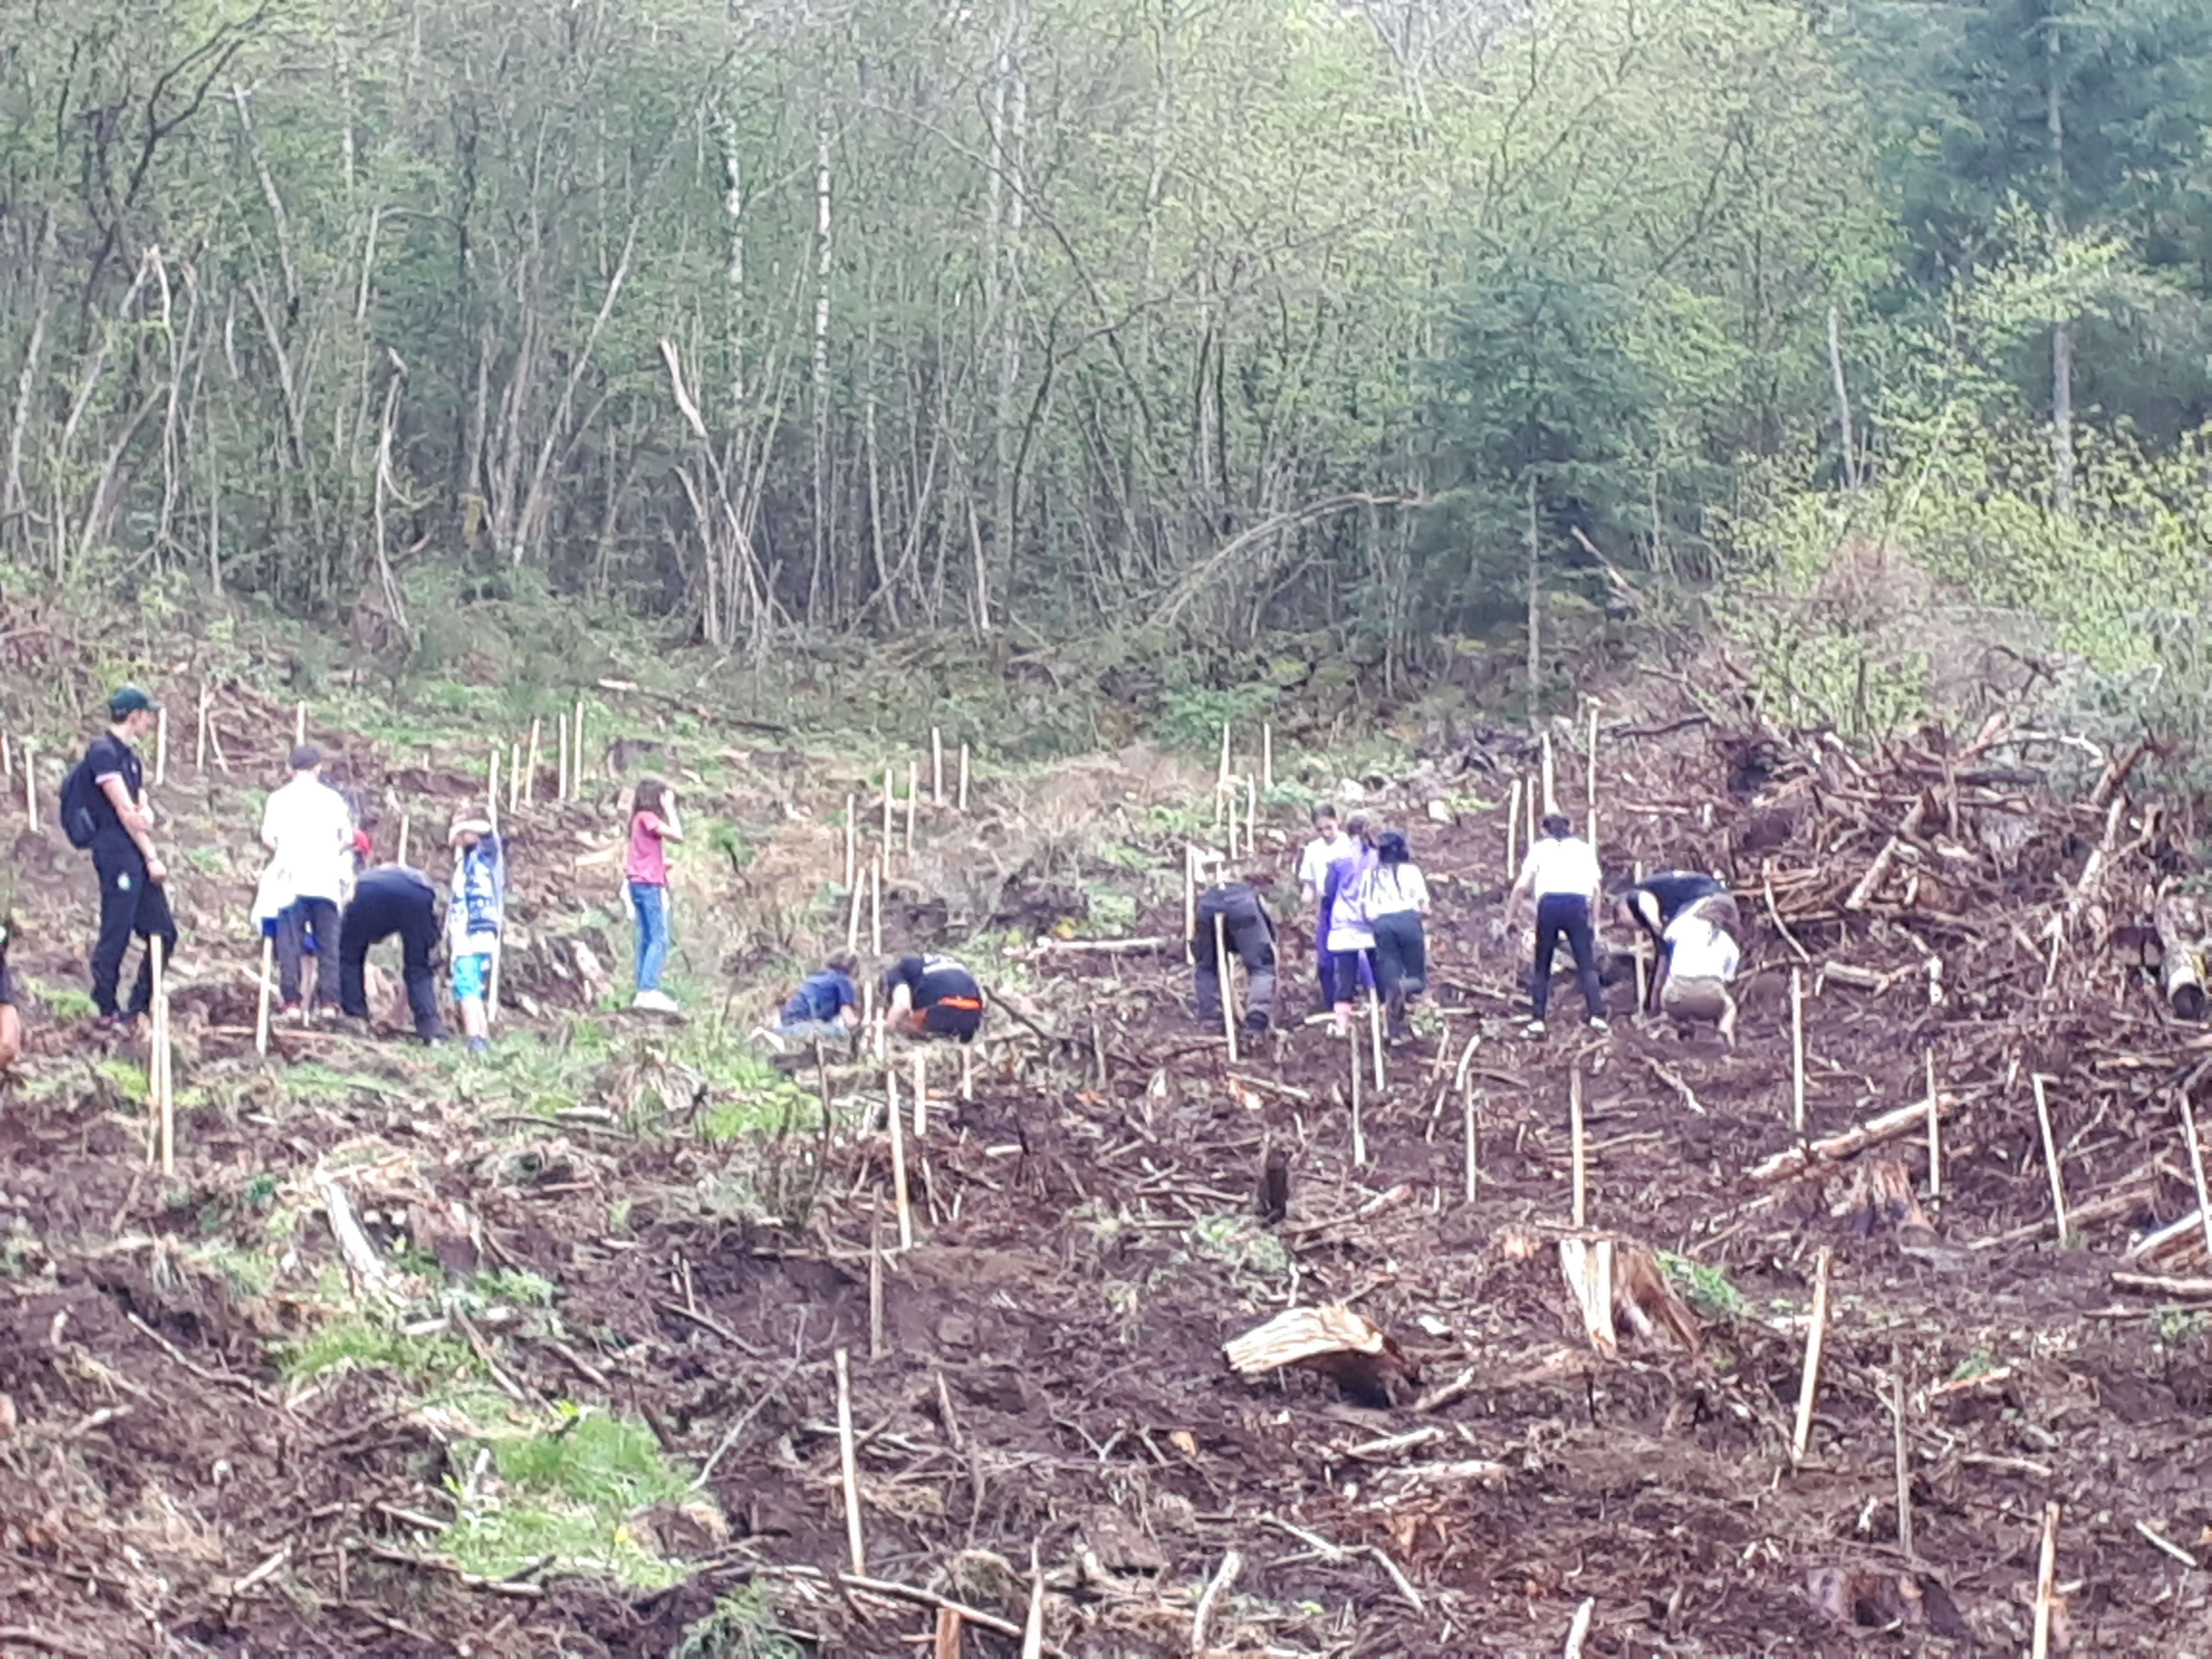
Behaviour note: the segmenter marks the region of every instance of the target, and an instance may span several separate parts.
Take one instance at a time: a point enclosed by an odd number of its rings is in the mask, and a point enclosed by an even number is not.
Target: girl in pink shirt
[[[637,930],[635,1009],[672,1013],[678,1010],[675,1000],[659,989],[659,980],[670,945],[667,844],[683,841],[673,790],[659,780],[648,778],[638,785],[630,821],[625,874]]]

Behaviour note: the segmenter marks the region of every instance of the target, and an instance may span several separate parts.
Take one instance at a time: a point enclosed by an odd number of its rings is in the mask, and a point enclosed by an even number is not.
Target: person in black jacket
[[[1217,959],[1215,918],[1219,917],[1225,949],[1243,963],[1248,979],[1243,1029],[1256,1035],[1268,1030],[1275,983],[1275,923],[1255,888],[1249,882],[1224,875],[1198,898],[1191,945],[1198,1018],[1218,1024],[1222,1013],[1221,964]]]
[[[92,994],[99,1018],[110,1027],[127,1024],[152,1005],[151,945],[141,962],[127,1006],[118,1007],[118,992],[122,964],[132,936],[163,941],[165,957],[173,959],[179,933],[166,895],[167,871],[151,839],[153,818],[143,796],[143,769],[135,746],[157,723],[160,705],[142,689],[128,684],[118,688],[110,699],[111,729],[90,744],[80,768],[93,786],[79,811],[89,820],[88,840],[101,893],[99,934],[91,958]],[[72,841],[82,832],[70,825]]]
[[[402,942],[404,980],[416,1031],[423,1042],[442,1042],[447,1035],[437,1003],[434,958],[445,927],[446,896],[425,874],[405,866],[385,864],[362,875],[339,921],[338,942],[341,1009],[347,1017],[368,1018],[364,968],[369,949],[396,933]]]
[[[964,1042],[972,1041],[980,1029],[983,1010],[981,988],[972,974],[960,963],[949,957],[910,955],[900,958],[882,975],[888,1028],[911,1036],[946,1036]]]

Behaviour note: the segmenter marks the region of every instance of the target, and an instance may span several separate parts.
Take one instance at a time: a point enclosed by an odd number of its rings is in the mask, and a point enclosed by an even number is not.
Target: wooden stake
[[[883,953],[882,930],[882,891],[884,874],[884,860],[880,855],[871,871],[870,888],[871,891],[870,907],[872,952],[878,957]]]
[[[525,777],[523,797],[524,804],[534,805],[535,783],[542,764],[542,716],[533,716],[527,745],[527,763]]]
[[[1185,846],[1185,878],[1184,936],[1187,962],[1195,963],[1192,943],[1195,937],[1196,866],[1196,849],[1188,842]]]
[[[927,1129],[927,1055],[926,1050],[918,1049],[914,1056],[913,1102],[913,1127],[917,1142],[926,1139]]]
[[[941,729],[933,726],[931,738],[932,750],[933,805],[940,807],[945,805],[944,754]]]
[[[1463,1200],[1471,1206],[1478,1200],[1480,1179],[1479,1139],[1475,1101],[1471,1084],[1462,1081],[1462,1089],[1464,1151]]]
[[[163,939],[157,934],[148,937],[147,948],[150,955],[152,989],[148,1070],[149,1109],[154,1115],[155,1148],[161,1172],[166,1176],[174,1174],[173,1137],[173,1099],[170,1075],[170,1049]]]
[[[571,723],[570,788],[572,799],[581,799],[585,769],[585,706],[580,697],[574,705]]]
[[[1229,1062],[1233,1065],[1240,1063],[1236,1008],[1225,945],[1225,924],[1224,916],[1217,913],[1213,918],[1217,984]]]
[[[887,765],[883,777],[881,810],[881,838],[884,850],[886,856],[893,845],[894,826],[893,817],[894,804],[893,772]]]
[[[398,838],[397,862],[404,866],[407,861],[410,823],[410,815],[403,811]]]
[[[271,986],[270,981],[273,961],[273,937],[264,933],[262,947],[255,1043],[257,1054],[265,1056],[268,1048],[270,1024]]]
[[[1790,986],[1792,1051],[1792,1124],[1794,1133],[1802,1140],[1807,1130],[1807,1091],[1803,1017],[1804,988],[1802,967],[1792,966]]]
[[[570,796],[570,744],[568,715],[565,710],[556,714],[556,800],[566,801]]]
[[[2051,1650],[2051,1627],[2055,1602],[2056,1538],[2062,1511],[2061,1504],[2051,1500],[2045,1506],[2034,1603],[2031,1659],[2047,1659]]]
[[[1893,1421],[1893,1458],[1899,1545],[1908,1562],[1916,1559],[1911,1486],[1909,1443],[1905,1415],[1906,1392],[1901,1346],[1893,1342],[1891,1352],[1890,1403]]]
[[[2063,1249],[2068,1241],[2069,1228],[2058,1153],[2045,1093],[2045,1077],[2037,1073],[2031,1079],[2046,1164],[2058,1242]]]
[[[165,785],[168,738],[168,713],[165,704],[157,713],[155,775],[154,781],[156,787]]]
[[[1261,780],[1262,787],[1272,793],[1274,787],[1274,778],[1272,729],[1272,724],[1263,723],[1262,732],[1262,761]]]
[[[846,947],[848,951],[857,951],[863,889],[867,884],[857,879],[857,873],[849,886],[849,900]]]
[[[295,748],[305,743],[307,715],[307,704],[303,700],[296,704],[295,715]]]
[[[1936,1080],[1935,1056],[1931,1046],[1923,1051],[1926,1082],[1927,1139],[1929,1165],[1929,1190],[1931,1199],[1941,1197],[1942,1189],[1942,1156],[1940,1110]]]
[[[1523,793],[1524,815],[1523,823],[1523,848],[1532,848],[1537,837],[1539,827],[1538,781],[1533,778],[1527,781]]]
[[[974,1079],[972,1045],[963,1044],[959,1047],[962,1066],[961,1097],[963,1102],[972,1103],[974,1098],[973,1085]]]
[[[1643,927],[1638,927],[1634,935],[1637,1009],[1640,1015],[1649,1009],[1649,987],[1651,965],[1649,952],[1650,941]],[[1639,861],[1632,866],[1632,881],[1640,884],[1644,877],[1644,865]]]
[[[498,824],[500,766],[500,748],[495,742],[490,747],[488,762],[486,805],[488,818],[495,830]]]
[[[847,1535],[851,1571],[855,1576],[865,1576],[866,1565],[853,1419],[848,1350],[840,1346],[834,1353],[837,1421]]]
[[[881,1244],[880,1200],[872,1201],[870,1213],[869,1267],[869,1302],[870,1357],[872,1360],[879,1360],[884,1357],[884,1255]]]
[[[1506,824],[1505,851],[1505,878],[1509,884],[1517,879],[1519,866],[1517,836],[1522,812],[1522,781],[1516,777],[1512,782],[1510,793]]]
[[[520,810],[521,800],[522,765],[524,752],[523,743],[517,741],[510,744],[508,758],[508,810],[511,814]]]
[[[967,812],[969,805],[969,746],[964,742],[961,746],[959,757],[957,791],[957,810],[963,814]]]
[[[1588,1635],[1594,1618],[1595,1597],[1585,1597],[1578,1606],[1571,1619],[1563,1653],[1563,1659],[1583,1659]]]
[[[22,741],[22,769],[27,827],[35,832],[38,826],[34,765],[35,741],[27,737]]]
[[[196,775],[204,769],[207,747],[210,692],[204,684],[199,690],[196,703],[194,763]]]
[[[1588,735],[1586,750],[1586,839],[1595,845],[1597,838],[1596,823],[1598,801],[1598,781],[1599,703],[1594,699],[1589,707]]]
[[[1232,787],[1224,791],[1224,811],[1225,857],[1233,865],[1237,858],[1237,822],[1238,803],[1237,793]]]
[[[1024,1630],[1021,1659],[1043,1659],[1043,1622],[1046,1596],[1045,1584],[1037,1543],[1032,1542],[1030,1578],[1030,1596]]]
[[[1792,1467],[1802,1462],[1808,1443],[1828,1317],[1831,1250],[1824,1245],[1818,1253],[1813,1305],[1790,1450]]]
[[[2209,1256],[2212,1256],[2212,1193],[2209,1193],[2203,1158],[2191,1101],[2185,1089],[2180,1097],[2179,1104],[2194,1187]]]
[[[918,788],[918,764],[909,762],[908,769],[908,775],[904,822],[904,849],[907,858],[911,860],[915,847],[916,816]]]
[[[848,793],[846,814],[844,842],[845,851],[845,884],[849,890],[854,888],[858,873],[857,854],[857,795]]]
[[[886,1109],[893,1168],[894,1198],[902,1249],[913,1248],[914,1237],[902,1124],[896,1097],[896,1074],[894,1067],[885,1066]]]
[[[1245,825],[1246,851],[1248,858],[1255,858],[1259,855],[1256,841],[1258,781],[1255,777],[1247,776]]]
[[[1223,725],[1216,793],[1225,792],[1229,786],[1231,777],[1231,726],[1225,720]]]
[[[1363,1117],[1360,1055],[1360,1046],[1355,1035],[1346,1043],[1350,1075],[1350,1111],[1352,1146],[1352,1160],[1355,1166],[1364,1166],[1367,1162]]]
[[[1555,783],[1554,752],[1551,735],[1547,732],[1541,738],[1541,793],[1542,813],[1547,816],[1558,812]]]
[[[1384,1054],[1381,1000],[1379,990],[1368,997],[1368,1003],[1373,1060],[1373,1077],[1375,1090],[1379,1094],[1387,1085]]]
[[[1586,1152],[1583,1075],[1578,1064],[1570,1070],[1570,1103],[1571,1161],[1571,1224],[1577,1229],[1587,1225]]]

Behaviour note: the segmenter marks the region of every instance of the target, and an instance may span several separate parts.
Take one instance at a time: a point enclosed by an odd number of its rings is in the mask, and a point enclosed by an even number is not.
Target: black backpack
[[[61,824],[72,848],[88,848],[95,838],[98,824],[94,808],[100,794],[91,769],[89,751],[69,773],[62,787],[58,805]]]

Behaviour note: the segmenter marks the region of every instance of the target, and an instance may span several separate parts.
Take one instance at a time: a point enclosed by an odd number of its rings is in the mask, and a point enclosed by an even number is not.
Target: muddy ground
[[[1585,1600],[1589,1656],[2025,1651],[2047,1505],[2058,1503],[2056,1638],[2076,1651],[2212,1655],[2212,1596],[2193,1560],[2212,1547],[2212,1328],[2180,1297],[2115,1289],[2128,1242],[2192,1204],[2172,1088],[2212,1042],[2166,1018],[2143,981],[2098,955],[2096,927],[2132,913],[2126,874],[2045,988],[2041,921],[2068,899],[2104,816],[2038,800],[2048,854],[1992,866],[1989,902],[1893,902],[1778,927],[1767,884],[1832,860],[1848,886],[1874,850],[1838,844],[1819,799],[1775,833],[1779,784],[1698,728],[1607,744],[1607,863],[1719,863],[1744,894],[1751,966],[1741,1048],[1632,1023],[1633,984],[1613,985],[1614,1034],[1519,1040],[1523,1000],[1486,929],[1501,898],[1505,830],[1496,775],[1461,776],[1454,823],[1428,822],[1425,786],[1386,788],[1437,890],[1431,1021],[1362,1091],[1364,1163],[1353,1161],[1346,1047],[1310,1024],[1311,980],[1289,929],[1280,1034],[1230,1065],[1220,1037],[1184,1016],[1179,953],[1042,953],[1018,1002],[1042,1035],[999,1012],[963,1101],[957,1061],[936,1053],[928,1127],[908,1141],[917,1243],[897,1249],[880,1082],[865,1067],[838,1076],[829,1141],[717,1149],[689,1133],[473,1120],[405,1050],[320,1034],[281,1037],[276,1070],[309,1054],[389,1079],[386,1091],[295,1100],[271,1085],[185,1114],[176,1179],[148,1170],[142,1109],[118,1087],[37,1088],[90,1041],[81,1024],[44,1019],[0,1120],[0,1654],[667,1655],[732,1586],[764,1584],[801,1652],[1016,1656],[1020,1639],[939,1612],[943,1599],[1020,1628],[1036,1559],[1045,1587],[1042,1651],[1090,1656],[1190,1655],[1200,1597],[1225,1565],[1201,1650],[1224,1655],[1559,1654]],[[222,1234],[252,1177],[289,1182],[366,1140],[392,1152],[388,1206],[465,1205],[482,1224],[448,1267],[489,1258],[554,1282],[565,1340],[495,1328],[476,1334],[527,1402],[574,1400],[642,1419],[707,1481],[721,1522],[676,1510],[639,1517],[690,1577],[652,1594],[553,1569],[502,1584],[464,1584],[436,1555],[451,1448],[392,1378],[362,1370],[287,1391],[269,1347],[307,1314],[182,1266],[179,1242]],[[1590,1227],[1695,1263],[1699,1350],[1624,1334],[1620,1358],[1592,1353],[1552,1243],[1570,1230],[1569,1075],[1586,1079]],[[1807,1131],[1817,1139],[1919,1097],[1931,1048],[1948,1105],[1940,1199],[1917,1132],[1861,1154],[1904,1164],[1935,1231],[1901,1230],[1853,1197],[1854,1163],[1763,1181],[1752,1168],[1794,1146],[1789,970],[1806,953]],[[1393,1406],[1361,1406],[1306,1371],[1236,1377],[1220,1346],[1288,1305],[1345,1302],[1394,1334],[1419,1373]],[[696,1194],[732,1158],[767,1157],[820,1192],[805,1226],[703,1218]],[[191,1067],[251,1078],[250,1006],[231,977],[207,976]],[[836,1422],[837,1354],[848,1361],[869,1581],[849,1583]],[[1829,1251],[1832,1317],[1808,1451],[1790,1455],[1817,1256]],[[2076,1231],[2059,1244],[2030,1078],[2041,1072]],[[1892,1384],[1902,1382],[1915,1550],[1899,1542]],[[1264,1226],[1255,1193],[1267,1151],[1289,1154],[1289,1216]],[[1907,972],[1880,989],[1818,981],[1834,961]],[[934,896],[895,879],[885,926],[894,939]],[[1474,1101],[1479,1192],[1467,1202],[1461,1064]],[[1182,902],[1153,891],[1133,932],[1174,934]],[[327,1228],[299,1235],[306,1272],[337,1258]],[[1930,953],[1951,964],[1939,1003],[1917,966]],[[34,965],[57,981],[72,966],[58,945]]]

